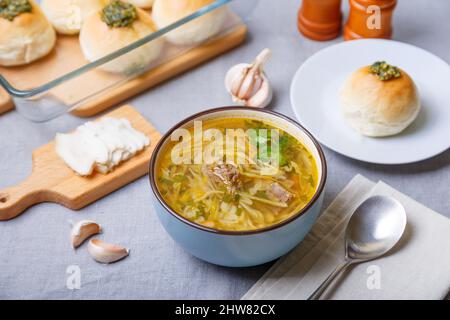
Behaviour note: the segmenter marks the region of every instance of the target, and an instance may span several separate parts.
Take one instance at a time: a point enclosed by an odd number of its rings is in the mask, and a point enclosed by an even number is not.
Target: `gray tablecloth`
[[[186,253],[173,242],[158,223],[152,206],[148,181],[143,178],[78,212],[53,204],[42,204],[34,207],[15,220],[0,223],[0,298],[71,298],[75,299],[92,298],[210,298],[225,299],[240,298],[264,272],[270,265],[244,269],[227,269],[204,263]],[[275,88],[276,95],[272,109],[293,117],[289,100],[289,87],[292,76],[303,61],[317,51],[343,39],[321,43],[308,40],[300,36],[296,28],[296,15],[300,0],[261,0],[248,23],[252,34],[244,46],[129,101],[162,132],[192,113],[212,107],[230,104],[230,100],[223,87],[224,73],[235,63],[249,61],[264,47],[270,47],[275,55],[266,69]],[[363,163],[349,159],[325,149],[329,167],[329,176],[325,205],[343,188],[356,173],[360,173],[375,181],[382,180],[434,210],[450,217],[449,185],[450,179],[450,151],[421,163],[397,166],[382,166]],[[35,124],[23,119],[16,111],[0,116],[0,188],[15,184],[27,176],[31,169],[31,151],[52,139],[57,131],[67,131],[86,121],[68,115],[46,124]],[[450,61],[450,19],[450,0],[400,0],[395,15],[394,39],[411,43],[433,52],[445,60]],[[105,230],[102,239],[125,245],[131,249],[131,256],[119,263],[107,266],[98,264],[91,259],[84,248],[75,252],[70,247],[68,237],[70,226],[68,220],[79,220],[85,218],[94,219],[101,223]],[[79,290],[68,290],[67,283],[72,267],[80,270],[81,286]]]

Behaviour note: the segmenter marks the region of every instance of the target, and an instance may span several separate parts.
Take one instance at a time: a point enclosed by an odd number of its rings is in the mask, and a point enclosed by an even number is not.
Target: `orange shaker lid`
[[[321,41],[330,40],[335,38],[339,35],[342,21],[341,4],[341,0],[303,0],[302,5],[298,13],[298,29],[303,35],[311,39]]]

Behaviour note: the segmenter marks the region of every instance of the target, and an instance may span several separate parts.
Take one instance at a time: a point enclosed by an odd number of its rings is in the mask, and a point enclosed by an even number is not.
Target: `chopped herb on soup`
[[[30,12],[32,11],[32,7],[29,1],[27,0],[0,0],[0,17],[8,20],[11,21],[16,17],[23,13]]]
[[[236,231],[260,229],[280,222],[287,219],[306,206],[316,192],[318,181],[318,172],[316,163],[310,151],[299,141],[288,133],[265,122],[240,118],[216,119],[203,121],[203,131],[212,128],[217,129],[225,136],[228,129],[244,129],[247,149],[236,143],[230,152],[226,147],[223,156],[213,163],[189,164],[173,164],[172,155],[179,141],[169,141],[161,151],[162,157],[158,162],[156,171],[158,188],[164,199],[174,211],[193,222],[216,229]],[[273,163],[257,156],[253,159],[248,151],[251,147],[266,148],[270,157],[275,148],[271,144],[272,130],[277,130],[279,159],[277,169]],[[201,147],[196,142],[191,145],[191,157],[209,149],[213,143],[211,139],[203,139]],[[250,136],[248,129],[254,129],[256,133],[267,128],[267,135]],[[248,157],[248,162],[228,161],[227,155],[235,159]],[[193,135],[194,128],[187,128]]]

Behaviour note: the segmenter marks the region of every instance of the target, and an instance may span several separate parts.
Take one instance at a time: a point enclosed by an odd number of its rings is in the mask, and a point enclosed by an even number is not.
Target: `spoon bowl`
[[[347,227],[346,234],[346,257],[355,260],[371,260],[379,257],[387,253],[400,239],[406,227],[406,213],[404,208],[401,203],[392,197],[380,196],[373,196],[362,203],[357,209],[352,216]]]

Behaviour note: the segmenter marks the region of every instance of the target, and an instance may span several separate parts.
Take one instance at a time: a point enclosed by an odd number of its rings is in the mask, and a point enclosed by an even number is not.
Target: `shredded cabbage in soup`
[[[225,161],[226,151],[222,160],[211,164],[174,164],[171,157],[173,149],[179,142],[170,142],[164,147],[156,170],[157,186],[163,198],[173,210],[190,221],[215,229],[233,231],[255,230],[276,224],[291,217],[308,204],[316,191],[318,180],[318,172],[316,163],[310,151],[298,140],[283,130],[278,129],[279,134],[278,147],[279,152],[278,170],[270,170],[273,164],[258,158],[245,164]],[[273,126],[261,121],[241,118],[207,120],[203,122],[203,130],[210,128],[218,129],[225,135],[226,129],[255,129],[257,133],[261,129],[277,129]],[[263,147],[260,135],[256,140],[245,134],[246,143],[250,146]],[[249,156],[236,144],[233,156],[239,155]],[[198,145],[192,143],[192,158],[198,151]],[[212,142],[203,140],[203,151]],[[270,141],[267,141],[266,151],[270,154]],[[274,174],[262,174],[263,170]],[[187,130],[193,133],[193,127]],[[271,139],[264,135],[263,139]]]

